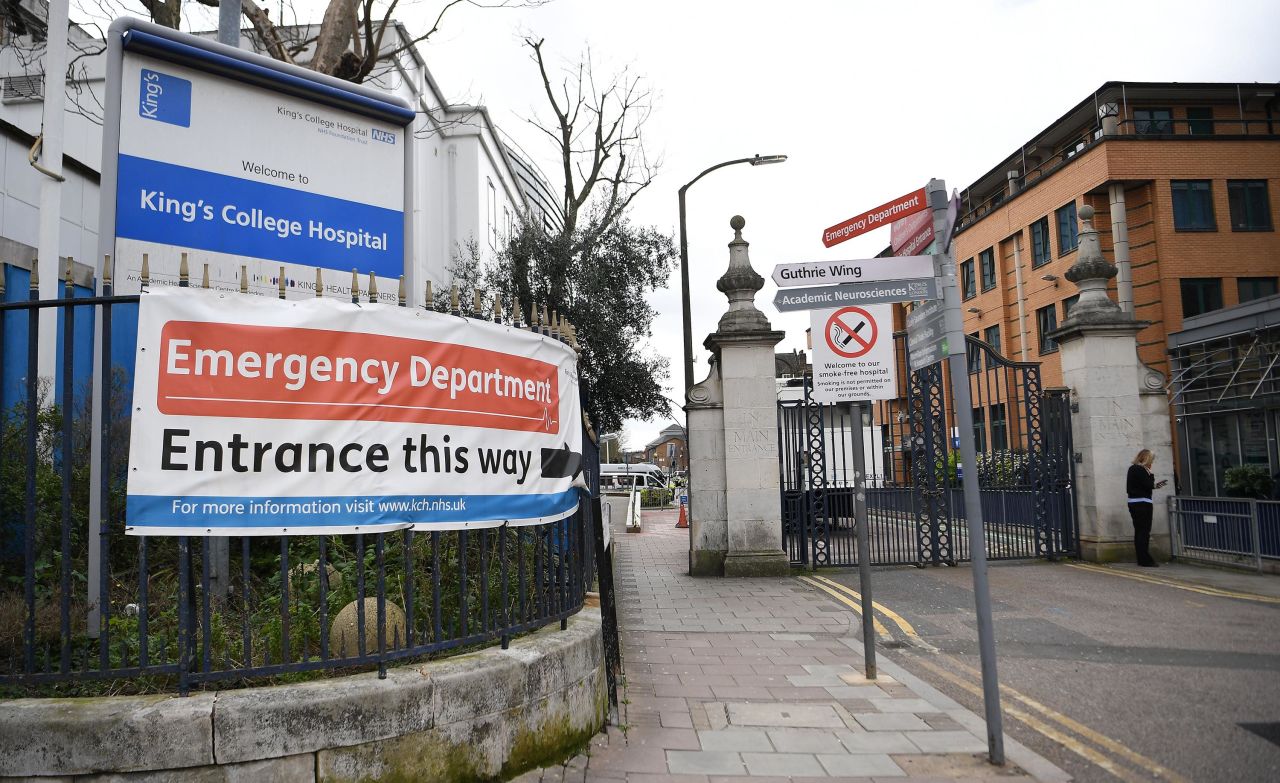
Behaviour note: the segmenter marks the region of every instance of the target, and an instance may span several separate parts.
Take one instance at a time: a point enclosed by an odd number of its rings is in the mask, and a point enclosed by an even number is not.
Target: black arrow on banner
[[[541,474],[542,478],[576,478],[582,470],[582,455],[571,451],[566,443],[562,449],[546,448],[541,448],[541,457],[542,461]]]

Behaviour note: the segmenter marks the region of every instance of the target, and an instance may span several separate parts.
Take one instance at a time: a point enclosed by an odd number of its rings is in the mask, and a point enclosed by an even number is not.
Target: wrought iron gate
[[[853,438],[863,438],[867,476],[870,555],[872,564],[953,564],[971,557],[960,478],[964,469],[978,470],[988,559],[1050,558],[1076,553],[1078,546],[1072,473],[1069,400],[1065,389],[1043,389],[1038,363],[1013,362],[982,341],[968,337],[967,366],[973,405],[977,466],[960,465],[949,369],[942,363],[908,374],[905,365],[905,343],[896,350],[903,397],[865,408],[813,402],[809,377],[779,396],[778,415],[783,539],[792,563],[814,567],[855,565],[859,562],[853,516]]]

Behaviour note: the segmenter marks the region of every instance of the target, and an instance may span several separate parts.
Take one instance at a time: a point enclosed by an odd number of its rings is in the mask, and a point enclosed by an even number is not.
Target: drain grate
[[[1268,723],[1243,723],[1237,724],[1242,728],[1253,733],[1262,738],[1280,747],[1280,722],[1270,722]]]

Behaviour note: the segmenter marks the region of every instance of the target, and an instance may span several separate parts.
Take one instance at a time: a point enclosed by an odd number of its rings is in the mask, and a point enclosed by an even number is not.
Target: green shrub
[[[1273,486],[1273,480],[1264,466],[1253,464],[1249,464],[1228,468],[1225,473],[1224,489],[1228,496],[1261,499],[1269,499]]]

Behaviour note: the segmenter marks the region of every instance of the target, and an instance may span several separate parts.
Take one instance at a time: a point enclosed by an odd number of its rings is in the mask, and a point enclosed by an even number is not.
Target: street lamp
[[[787,155],[772,155],[762,156],[758,154],[752,157],[727,161],[709,167],[679,189],[679,220],[682,298],[685,395],[694,383],[694,369],[691,326],[690,301],[690,291],[686,229],[686,191],[704,176],[718,169],[737,164],[748,163],[753,166],[780,163],[787,161]]]

